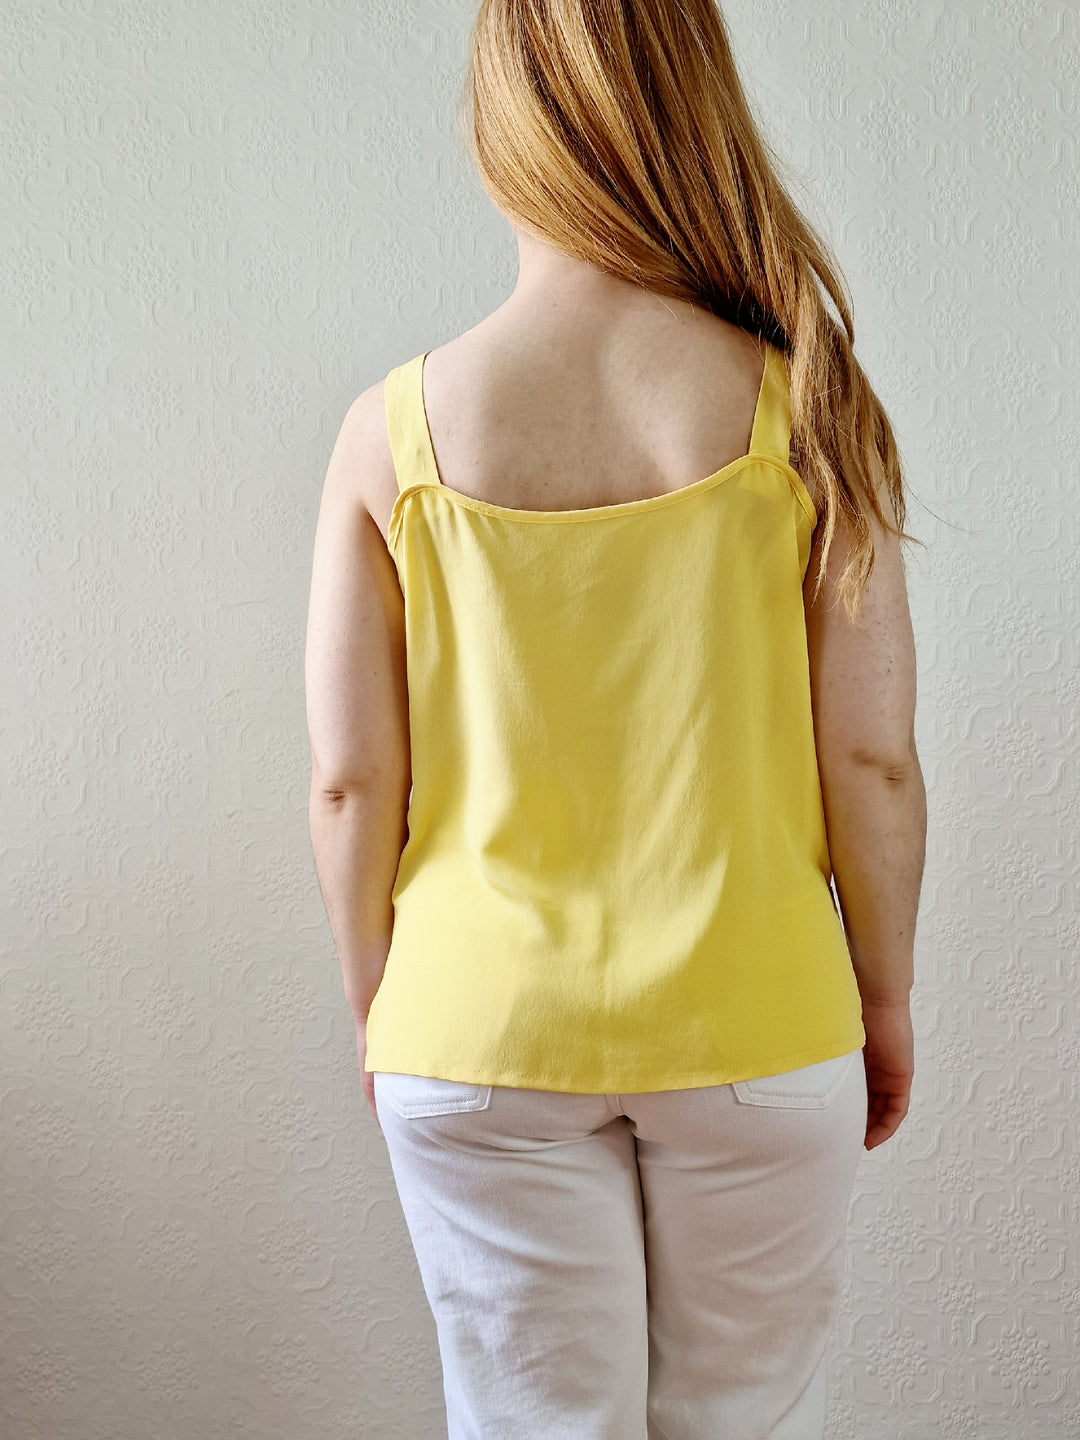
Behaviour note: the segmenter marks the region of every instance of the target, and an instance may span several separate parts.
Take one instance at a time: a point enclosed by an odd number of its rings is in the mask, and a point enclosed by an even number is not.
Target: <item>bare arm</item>
[[[856,622],[849,621],[835,584],[848,552],[849,536],[838,527],[830,553],[828,574],[816,603],[810,597],[823,525],[816,534],[805,589],[813,713],[828,840],[840,909],[864,1005],[906,1004],[913,982],[913,945],[925,854],[926,793],[915,745],[916,660],[900,543],[874,522],[875,566]]]
[[[380,388],[371,386],[351,407],[335,444],[324,485],[315,537],[305,659],[306,706],[312,757],[309,821],[316,870],[342,971],[346,999],[359,1026],[364,1024],[387,958],[393,926],[392,888],[405,838],[410,771],[403,604],[392,560],[361,494],[378,459],[378,441],[386,436]]]

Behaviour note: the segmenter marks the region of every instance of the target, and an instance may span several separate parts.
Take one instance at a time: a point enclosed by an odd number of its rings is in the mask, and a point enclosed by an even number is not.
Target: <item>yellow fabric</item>
[[[366,1068],[557,1091],[615,1093],[713,1085],[790,1069],[848,1052],[865,1044],[857,985],[833,893],[812,722],[802,587],[816,515],[804,483],[788,463],[790,403],[785,355],[768,345],[748,454],[698,482],[666,495],[590,509],[522,512],[469,497],[441,484],[423,406],[423,353],[386,376],[387,421],[400,487],[387,532],[405,603],[412,778],[407,837],[393,888],[394,926],[385,972],[368,1014]]]

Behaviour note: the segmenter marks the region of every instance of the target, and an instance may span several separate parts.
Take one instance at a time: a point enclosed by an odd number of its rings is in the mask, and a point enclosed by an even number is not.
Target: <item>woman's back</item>
[[[650,378],[626,374],[628,357],[652,352],[637,296],[601,327],[602,293],[567,322],[526,327],[509,304],[485,337],[471,334],[472,366],[444,353],[443,429],[434,430],[425,388],[426,352],[391,370],[383,391],[398,490],[386,530],[404,601],[412,785],[406,841],[393,886],[394,930],[382,980],[367,1017],[368,1068],[475,1082],[602,1094],[727,1083],[845,1054],[863,1042],[858,992],[829,883],[829,857],[815,755],[802,591],[817,514],[804,484],[789,464],[790,401],[784,351],[715,323],[691,363],[654,371],[647,405],[635,394]],[[688,409],[681,391],[727,369],[726,448],[710,421],[707,393]],[[612,451],[628,466],[635,448],[667,473],[631,487],[611,464]],[[687,446],[670,419],[674,408],[698,438]],[[730,397],[750,384],[755,392],[747,415]],[[686,471],[671,479],[668,456],[680,452]],[[736,370],[735,345],[758,361]],[[571,1033],[574,1047],[552,1046],[551,1036]],[[635,446],[620,445],[619,426],[633,432]],[[605,289],[582,274],[583,293]],[[603,417],[589,434],[588,408]]]

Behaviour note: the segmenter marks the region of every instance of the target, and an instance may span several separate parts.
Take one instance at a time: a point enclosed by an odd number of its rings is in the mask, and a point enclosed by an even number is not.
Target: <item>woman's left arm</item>
[[[347,413],[331,455],[316,526],[305,657],[306,710],[312,758],[309,824],[317,875],[343,975],[345,995],[358,1028],[362,1027],[383,973],[393,926],[392,888],[407,832],[406,817],[411,778],[404,640],[404,607],[394,562],[364,499],[376,467],[386,464],[387,444],[382,383],[362,393]]]

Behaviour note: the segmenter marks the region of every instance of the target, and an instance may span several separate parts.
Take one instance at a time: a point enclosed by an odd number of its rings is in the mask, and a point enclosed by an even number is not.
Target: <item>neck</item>
[[[547,312],[580,317],[588,315],[651,312],[659,305],[678,310],[689,307],[683,302],[660,296],[586,261],[562,251],[511,223],[518,249],[518,276],[514,290],[506,303],[515,308],[519,305],[540,306]]]

